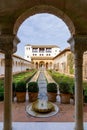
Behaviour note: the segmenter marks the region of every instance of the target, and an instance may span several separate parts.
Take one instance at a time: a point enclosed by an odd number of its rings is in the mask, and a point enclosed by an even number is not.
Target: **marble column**
[[[87,49],[87,36],[75,36],[68,41],[70,44],[71,50],[74,54],[75,70],[75,130],[84,130],[83,121],[83,93],[82,78],[83,80],[82,76],[83,76],[82,72],[83,56],[84,51],[86,51]]]
[[[12,123],[11,125],[12,121],[12,54],[10,53],[5,53],[5,84],[4,88],[5,86],[4,92],[5,90],[4,97],[4,130],[11,130],[12,128]]]
[[[75,64],[75,124],[76,122],[75,129],[78,130],[83,130],[83,93],[82,78],[82,69],[83,57],[83,53],[81,52],[77,52],[74,54]]]
[[[10,35],[5,34],[7,35],[0,35],[0,50],[4,51],[2,52],[5,53],[5,75],[4,90],[4,127],[3,125],[4,129],[5,130],[12,130],[12,54],[16,51],[18,42],[19,42],[17,38],[13,35],[9,34]]]

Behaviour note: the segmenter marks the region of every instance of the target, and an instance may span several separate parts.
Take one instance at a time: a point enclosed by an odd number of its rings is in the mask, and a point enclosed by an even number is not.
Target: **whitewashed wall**
[[[21,72],[26,71],[27,67],[28,69],[32,69],[32,63],[18,56],[14,55],[13,56],[13,60],[12,67],[13,73],[17,73]],[[4,72],[5,68],[5,58],[4,54],[0,52],[0,76],[4,75],[4,74],[5,70]]]

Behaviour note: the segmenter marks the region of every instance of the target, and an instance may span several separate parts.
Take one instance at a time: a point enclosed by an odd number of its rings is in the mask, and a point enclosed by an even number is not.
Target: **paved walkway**
[[[16,122],[14,123],[13,121],[12,130],[74,130],[75,124],[76,123],[69,122],[71,123],[67,123],[61,122],[63,123],[56,123],[58,122],[53,123],[47,122],[49,123],[43,122],[37,122],[39,123],[35,122],[31,123],[27,122]],[[84,123],[84,130],[87,130],[87,123]],[[3,130],[3,125],[4,124],[0,123],[0,130]]]

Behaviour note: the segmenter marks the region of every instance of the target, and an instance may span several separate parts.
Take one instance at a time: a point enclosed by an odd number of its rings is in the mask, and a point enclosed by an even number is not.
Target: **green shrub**
[[[22,81],[18,82],[16,84],[16,92],[26,92],[26,82]]]
[[[39,90],[38,83],[36,82],[29,82],[28,85],[28,92],[38,92]]]
[[[48,83],[47,86],[47,92],[50,92],[57,93],[57,84],[53,82],[54,83]]]
[[[23,81],[28,82],[36,72],[37,71],[33,70],[30,72],[25,72],[17,74],[13,76],[13,82],[17,83],[18,82]]]
[[[87,82],[85,82],[87,81],[83,82],[84,94],[84,96],[87,96]]]
[[[85,88],[84,91],[84,96],[87,96],[87,88]]]
[[[13,99],[16,95],[16,83],[14,82],[12,82],[12,97]]]
[[[61,74],[57,72],[52,71],[54,72],[51,73],[50,71],[49,73],[56,82],[58,85],[62,83],[60,82],[64,82],[65,83],[66,82],[68,84],[70,93],[72,93],[73,95],[74,89],[73,91],[74,83],[74,78],[64,75],[66,74]]]
[[[3,83],[0,82],[0,101],[3,101],[4,99],[4,87]]]
[[[15,91],[16,87],[15,88],[16,84],[15,82],[12,82],[12,91]]]
[[[60,82],[59,85],[59,89],[60,93],[65,93],[63,94],[67,93],[71,93],[71,89],[69,83],[64,81],[65,82]]]

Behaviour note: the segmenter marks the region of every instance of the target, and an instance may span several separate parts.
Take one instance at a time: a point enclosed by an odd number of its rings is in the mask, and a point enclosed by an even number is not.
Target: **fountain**
[[[45,100],[41,99],[38,100],[32,103],[26,107],[26,112],[31,115],[37,117],[48,117],[54,115],[58,112],[59,108],[58,108],[56,104],[55,106],[55,104]]]
[[[45,113],[49,112],[54,111],[54,105],[52,103],[45,100],[38,100],[32,104],[32,109],[36,112]]]
[[[55,115],[59,110],[58,106],[56,104],[49,101],[46,100],[48,100],[47,95],[47,89],[46,91],[47,82],[45,78],[43,70],[41,68],[40,72],[41,70],[38,80],[38,85],[40,89],[39,90],[39,94],[38,98],[40,98],[38,100],[32,103],[27,106],[26,107],[26,112],[30,115],[36,117],[47,117]],[[43,88],[44,86],[44,90],[43,92]],[[43,95],[44,93],[44,97]]]

